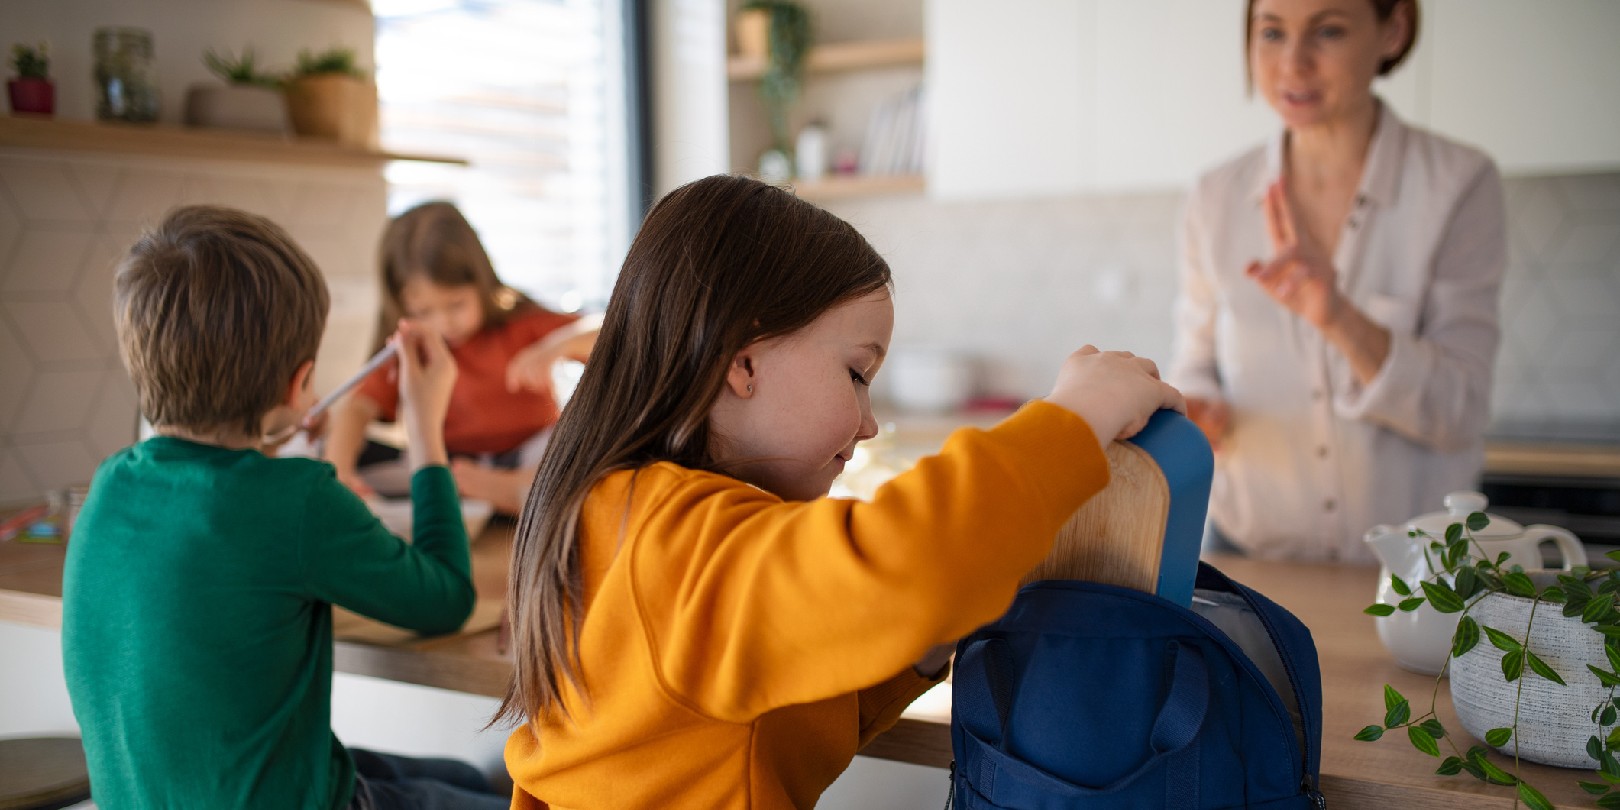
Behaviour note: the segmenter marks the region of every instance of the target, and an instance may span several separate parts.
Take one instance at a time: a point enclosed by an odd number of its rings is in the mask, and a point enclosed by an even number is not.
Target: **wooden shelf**
[[[895,66],[921,66],[925,56],[925,45],[923,39],[902,39],[831,43],[812,47],[806,57],[805,73],[823,73]],[[733,55],[727,59],[727,75],[731,81],[757,80],[764,72],[766,61],[760,57]]]
[[[812,183],[802,183],[794,182],[790,184],[797,195],[804,199],[819,202],[873,196],[922,193],[925,189],[925,178],[921,175],[849,175],[839,176],[829,175],[822,180]]]
[[[399,153],[340,145],[334,142],[235,131],[194,129],[160,125],[121,124],[16,116],[0,118],[0,147],[100,153],[182,159],[216,159],[251,162],[322,166],[367,166],[394,161],[411,161],[467,165],[467,159],[453,157]]]

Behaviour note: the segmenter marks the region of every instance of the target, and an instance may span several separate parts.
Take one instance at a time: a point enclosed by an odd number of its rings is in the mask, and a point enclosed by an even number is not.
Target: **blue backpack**
[[[959,641],[953,678],[951,806],[963,810],[1098,810],[1238,808],[1288,810],[1326,807],[1318,788],[1322,715],[1321,678],[1314,644],[1306,627],[1291,613],[1204,563],[1199,563],[1191,609],[1159,596],[1120,586],[1070,580],[1042,580],[1023,587],[1005,616]]]

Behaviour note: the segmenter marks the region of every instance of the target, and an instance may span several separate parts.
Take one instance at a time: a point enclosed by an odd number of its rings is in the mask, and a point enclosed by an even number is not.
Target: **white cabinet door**
[[[1275,118],[1256,92],[1252,97],[1245,92],[1245,59],[1243,48],[1245,0],[1133,0],[1129,2],[1103,2],[1097,20],[1097,55],[1100,77],[1096,108],[1089,116],[1098,123],[1095,186],[1107,189],[1184,188],[1201,172],[1245,148],[1258,144],[1277,127]]]
[[[1094,122],[1086,115],[1095,107],[1096,69],[1094,34],[1098,0],[928,0],[926,12],[929,160],[928,192],[940,199],[990,198],[1074,193],[1086,186],[1095,148]]]
[[[1431,49],[1428,122],[1434,130],[1485,149],[1505,172],[1522,174],[1620,169],[1620,2],[1613,0],[1431,0],[1425,3],[1424,35]]]

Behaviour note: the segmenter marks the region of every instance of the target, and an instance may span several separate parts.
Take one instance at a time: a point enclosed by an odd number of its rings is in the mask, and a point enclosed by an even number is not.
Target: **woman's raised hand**
[[[1274,254],[1269,260],[1250,262],[1245,274],[1255,280],[1265,292],[1289,310],[1319,329],[1324,328],[1336,318],[1342,302],[1336,283],[1336,271],[1327,255],[1315,241],[1296,227],[1290,202],[1281,181],[1269,185],[1264,200],[1265,223]]]
[[[1053,389],[1046,399],[1081,416],[1101,441],[1127,438],[1142,430],[1153,413],[1162,408],[1170,408],[1186,414],[1186,404],[1179,391],[1160,379],[1157,367],[1151,360],[1123,351],[1104,352],[1088,344],[1070,355],[1060,369]]]

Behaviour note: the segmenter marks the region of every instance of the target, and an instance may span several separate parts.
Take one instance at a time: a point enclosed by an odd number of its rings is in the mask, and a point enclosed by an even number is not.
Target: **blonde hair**
[[[156,228],[145,231],[118,266],[115,281],[115,321],[121,357],[137,391],[142,414],[155,425],[201,430],[231,429],[258,435],[263,417],[281,401],[299,365],[316,357],[329,305],[328,289],[316,265],[283,229],[264,217],[225,207],[197,205],[173,209]]]

